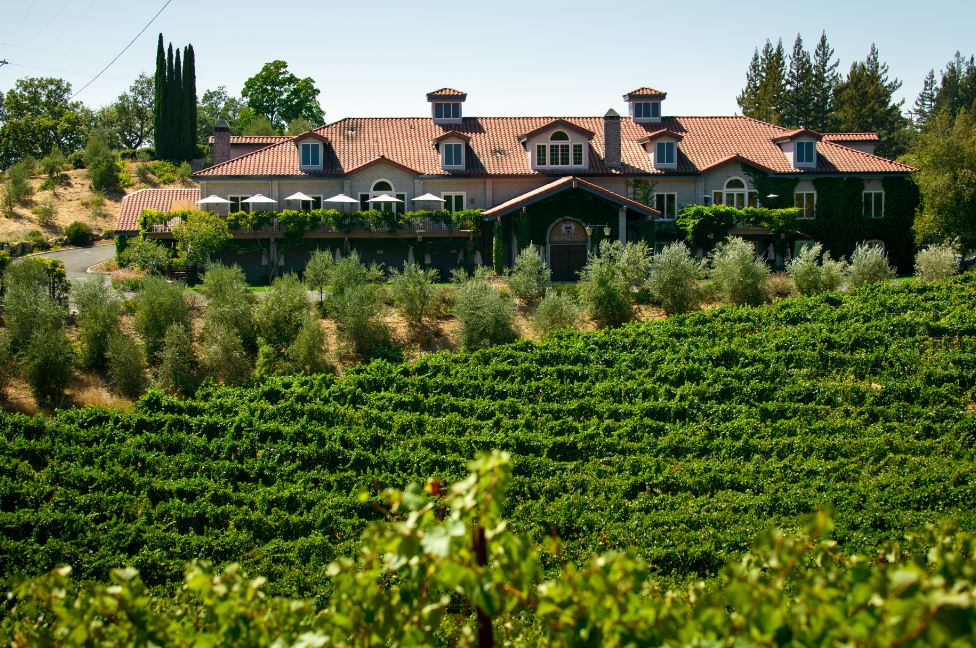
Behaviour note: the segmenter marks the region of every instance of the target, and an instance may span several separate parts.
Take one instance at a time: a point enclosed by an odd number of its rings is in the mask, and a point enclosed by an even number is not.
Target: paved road
[[[48,252],[38,256],[59,259],[64,262],[66,274],[69,281],[87,281],[99,275],[86,272],[88,268],[94,265],[113,258],[115,253],[114,244],[86,247]]]

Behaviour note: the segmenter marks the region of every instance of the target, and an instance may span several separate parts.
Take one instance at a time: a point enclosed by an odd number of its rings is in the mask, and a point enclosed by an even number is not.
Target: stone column
[[[621,206],[618,211],[618,239],[620,242],[625,244],[627,241],[627,219],[626,217],[627,207]]]

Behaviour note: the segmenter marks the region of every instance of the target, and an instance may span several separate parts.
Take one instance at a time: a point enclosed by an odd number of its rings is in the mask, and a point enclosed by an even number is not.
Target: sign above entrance
[[[553,244],[575,244],[587,242],[587,235],[585,229],[579,222],[573,220],[565,219],[554,224],[550,231],[549,242]]]

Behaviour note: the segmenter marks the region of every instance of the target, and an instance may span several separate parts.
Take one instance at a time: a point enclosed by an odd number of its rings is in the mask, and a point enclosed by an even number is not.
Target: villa
[[[666,92],[643,86],[624,95],[626,117],[611,109],[601,117],[476,117],[464,115],[466,92],[446,87],[427,93],[429,117],[345,118],[297,136],[233,136],[223,119],[216,124],[212,141],[213,165],[193,174],[200,189],[139,191],[124,198],[117,226],[119,235],[135,235],[143,208],[170,211],[195,208],[202,196],[228,201],[215,210],[221,214],[258,209],[337,209],[341,212],[378,209],[394,214],[422,210],[481,210],[474,224],[463,228],[426,217],[397,227],[325,227],[309,229],[300,241],[285,247],[273,222],[260,231],[233,231],[235,241],[221,260],[238,263],[252,276],[273,263],[281,270],[301,271],[311,251],[319,247],[339,256],[354,248],[363,258],[394,266],[412,260],[445,270],[460,264],[489,263],[499,244],[506,265],[528,241],[539,246],[558,280],[571,280],[586,261],[587,252],[604,239],[645,240],[657,247],[681,237],[673,221],[685,205],[800,207],[801,215],[787,245],[777,247],[766,230],[740,229],[772,258],[791,255],[797,243],[817,239],[836,255],[849,254],[857,242],[874,241],[884,246],[897,266],[912,264],[911,224],[918,198],[909,177],[914,168],[873,154],[878,138],[875,133],[826,133],[787,129],[743,116],[669,116],[666,107]],[[163,240],[172,235],[165,224],[146,234]],[[271,239],[271,247],[252,245],[255,238]]]

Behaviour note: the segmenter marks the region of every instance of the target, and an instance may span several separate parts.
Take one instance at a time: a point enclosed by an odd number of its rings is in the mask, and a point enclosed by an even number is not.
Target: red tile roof
[[[256,135],[250,136],[230,135],[230,144],[235,145],[272,144],[293,139],[293,136],[287,135]],[[211,135],[208,139],[208,143],[212,145],[215,138]]]
[[[590,139],[595,135],[594,131],[583,127],[576,123],[560,118],[558,118],[522,134],[519,139],[523,141],[533,136],[546,131],[559,128],[563,128],[576,131]]]
[[[645,143],[650,142],[660,137],[667,136],[680,141],[684,138],[681,133],[666,129],[661,129],[650,133],[645,137],[642,138],[637,142],[642,144]]]
[[[774,138],[773,141],[777,143],[788,141],[793,139],[801,135],[809,136],[819,141],[824,137],[819,133],[810,129],[802,128],[788,131]]]
[[[535,202],[549,195],[571,188],[578,188],[607,197],[619,204],[624,205],[647,216],[661,216],[660,212],[648,206],[623,196],[605,188],[575,176],[565,176],[543,186],[527,192],[489,209],[483,211],[482,216],[486,218],[493,218],[502,216],[524,206]]]
[[[123,197],[115,228],[116,232],[133,232],[138,230],[139,217],[145,209],[151,209],[165,211],[172,209],[175,203],[182,203],[186,206],[193,205],[200,199],[200,188],[172,189],[157,188],[138,190]]]
[[[879,141],[879,137],[877,133],[873,132],[849,132],[845,133],[822,133],[823,141],[839,141],[862,142],[874,142]]]
[[[624,95],[624,99],[629,102],[631,98],[648,97],[659,97],[664,98],[667,94],[666,92],[645,86],[632,90]]]
[[[428,100],[432,97],[459,97],[466,98],[466,92],[459,90],[445,87],[427,93]]]
[[[319,128],[315,131],[329,139],[324,148],[324,170],[320,172],[301,171],[298,167],[298,151],[291,141],[280,142],[198,172],[195,176],[341,176],[383,156],[422,175],[456,176],[515,175],[546,175],[533,170],[526,152],[520,142],[522,135],[543,128],[560,119],[594,135],[590,143],[590,168],[580,175],[697,174],[723,161],[739,159],[774,173],[807,175],[821,173],[911,173],[912,167],[825,140],[818,145],[817,167],[809,169],[794,169],[774,140],[791,130],[743,116],[694,117],[663,117],[660,123],[643,124],[621,117],[621,168],[609,168],[603,163],[604,147],[604,117],[499,117],[465,118],[458,124],[436,125],[430,117],[402,118],[347,118]],[[640,140],[660,130],[669,130],[682,135],[676,169],[667,171],[654,169]],[[449,130],[470,136],[466,169],[446,171],[441,168],[439,154],[430,143]]]

